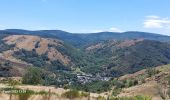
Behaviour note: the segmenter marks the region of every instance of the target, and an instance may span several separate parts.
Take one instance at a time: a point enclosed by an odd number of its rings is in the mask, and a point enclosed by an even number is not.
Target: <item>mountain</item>
[[[38,36],[28,35],[5,35],[7,36],[2,36],[0,44],[0,57],[2,70],[0,70],[1,73],[5,73],[11,72],[5,70],[15,69],[13,68],[18,69],[18,74],[16,74],[20,76],[22,75],[19,70],[19,68],[23,70],[20,71],[24,70],[25,66],[29,65],[30,66],[34,66],[39,67],[43,69],[45,69],[54,73],[58,71],[71,71],[75,69],[77,67],[81,67],[86,62],[82,62],[87,59],[84,53],[83,53],[77,49],[67,44],[62,41],[57,39],[47,38],[43,38]],[[10,76],[16,76],[13,74],[8,74]],[[8,69],[3,69],[5,68],[10,68]],[[18,63],[19,64],[14,64],[14,63]],[[23,68],[21,67],[23,64]],[[6,73],[5,75],[6,76],[7,74]],[[13,64],[14,66],[11,65]],[[2,74],[0,75],[3,76]]]
[[[71,33],[59,30],[47,30],[31,31],[27,30],[13,29],[6,29],[8,30],[4,30],[4,31],[16,33],[25,34],[36,35],[44,37],[55,38],[57,38],[73,45],[74,46],[79,47],[83,47],[89,44],[89,43],[100,42],[98,41],[103,41],[111,39],[119,40],[132,39],[137,39],[141,38],[151,40],[155,40],[165,42],[170,42],[170,36],[168,36],[157,34],[145,32],[130,31],[126,32],[121,32],[123,33],[117,32],[107,32],[91,33],[84,34],[78,33],[80,34]]]
[[[160,65],[164,65],[170,63],[170,44],[157,41],[140,39],[135,39],[137,40],[128,40],[120,41],[110,40],[102,42],[97,43],[90,46],[86,48],[86,52],[90,55],[92,55],[98,60],[98,64],[104,63],[101,65],[103,69],[102,72],[109,74],[109,73],[114,76],[117,76],[129,73],[133,73],[139,70],[150,67],[154,67]]]

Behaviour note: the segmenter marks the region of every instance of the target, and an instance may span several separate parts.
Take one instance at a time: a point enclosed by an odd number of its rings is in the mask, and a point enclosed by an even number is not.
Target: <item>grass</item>
[[[62,97],[72,99],[76,98],[89,97],[90,95],[90,93],[84,92],[80,92],[76,90],[70,90],[62,94]]]
[[[106,100],[106,98],[101,96],[100,96],[96,99],[99,100]]]
[[[81,92],[80,96],[81,94],[81,97],[89,97],[90,95],[90,93],[85,92]]]
[[[110,100],[152,100],[152,97],[146,96],[136,95],[138,96],[128,97],[124,96],[126,97],[111,97]]]
[[[80,95],[79,91],[75,90],[72,90],[68,91],[62,94],[62,97],[72,99],[81,97],[80,96]]]

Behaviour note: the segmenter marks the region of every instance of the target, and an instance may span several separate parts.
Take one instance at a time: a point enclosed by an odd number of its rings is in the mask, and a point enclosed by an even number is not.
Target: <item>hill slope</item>
[[[83,67],[85,64],[85,62],[82,62],[88,60],[86,55],[82,52],[75,48],[67,44],[62,41],[57,39],[47,38],[42,38],[38,36],[26,35],[8,35],[1,38],[1,58],[3,59],[2,62],[4,62],[9,61],[10,63],[15,62],[29,64],[36,67],[39,67],[47,69],[50,71],[54,72],[59,71],[70,71],[76,69],[76,67]]]
[[[168,43],[164,43],[156,41],[139,39],[138,40],[134,40],[116,41],[114,40],[102,42],[92,45],[86,48],[86,52],[89,54],[93,55],[97,59],[99,59],[99,62],[103,62],[103,70],[104,68],[106,72],[104,73],[110,73],[113,75],[117,75],[129,73],[132,73],[136,71],[140,70],[144,68],[158,66],[158,65],[162,65],[170,63],[170,46]]]
[[[80,70],[86,73],[92,74],[96,75],[98,73],[102,76],[119,76],[123,74],[130,73],[140,70],[147,67],[152,67],[156,66],[170,63],[170,44],[151,40],[146,40],[142,38],[134,40],[114,40],[98,41],[101,39],[108,39],[108,34],[112,36],[116,34],[119,36],[122,35],[127,35],[126,38],[138,38],[142,36],[146,38],[155,36],[156,37],[162,37],[161,35],[145,33],[141,33],[137,32],[137,33],[132,32],[128,33],[129,32],[123,33],[113,33],[79,34],[73,34],[61,31],[52,30],[50,31],[37,31],[15,30],[6,30],[9,31],[14,31],[19,33],[6,32],[5,36],[1,38],[2,44],[1,49],[4,49],[0,52],[7,58],[14,57],[12,58],[18,59],[38,67],[46,67],[52,70],[75,70],[76,68],[80,68]],[[91,36],[93,37],[98,36],[99,40],[95,43],[91,42],[87,45],[83,47],[86,49],[82,50],[78,49],[68,44],[64,41],[54,38],[43,38],[47,35],[52,36],[52,34],[57,36],[58,35],[63,38],[65,37],[67,43],[70,36],[79,39],[84,37],[84,39],[88,37],[92,40]],[[33,35],[17,35],[23,33],[21,32],[25,32],[25,34],[35,34]],[[45,35],[41,37],[34,35]],[[113,37],[117,39],[122,37]],[[130,34],[135,34],[135,36],[129,35]],[[102,37],[106,35],[107,38]],[[10,33],[9,35],[6,33]],[[88,39],[86,42],[88,43]],[[73,36],[76,35],[76,37]]]

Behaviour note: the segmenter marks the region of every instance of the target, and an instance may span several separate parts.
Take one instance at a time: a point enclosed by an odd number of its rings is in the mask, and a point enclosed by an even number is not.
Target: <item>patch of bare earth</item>
[[[118,45],[118,47],[123,48],[124,47],[128,47],[134,45],[139,42],[144,40],[142,39],[138,39],[136,40],[126,40],[122,42]]]
[[[102,48],[104,46],[100,43],[99,43],[95,45],[91,45],[90,47],[86,48],[86,51],[90,51],[96,49]]]
[[[16,51],[20,49],[24,49],[30,51],[34,50],[33,49],[40,55],[47,53],[49,59],[53,61],[54,60],[58,60],[62,62],[64,63],[62,64],[68,65],[70,63],[70,59],[65,55],[61,54],[57,49],[53,47],[49,47],[49,45],[62,46],[62,44],[63,42],[59,40],[55,39],[46,38],[42,38],[38,36],[24,35],[13,35],[6,37],[3,39],[8,45],[15,44],[16,47],[13,49]],[[7,57],[11,57],[11,56],[13,52],[14,51],[9,51],[7,52],[8,51],[4,52],[4,55]]]

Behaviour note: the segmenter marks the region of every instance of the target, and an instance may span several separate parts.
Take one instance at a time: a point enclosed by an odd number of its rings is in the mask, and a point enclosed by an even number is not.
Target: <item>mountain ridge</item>
[[[55,38],[57,38],[73,45],[74,46],[81,48],[82,47],[89,44],[90,43],[92,43],[100,41],[104,41],[110,39],[120,40],[137,39],[141,38],[151,40],[155,40],[163,42],[170,42],[170,36],[169,36],[158,34],[146,32],[130,31],[119,33],[121,32],[100,32],[96,33],[80,34],[73,33],[67,32],[60,30],[43,30],[31,31],[27,30],[13,29],[9,29],[5,30],[2,31],[11,32],[22,34],[36,35],[44,37]]]

